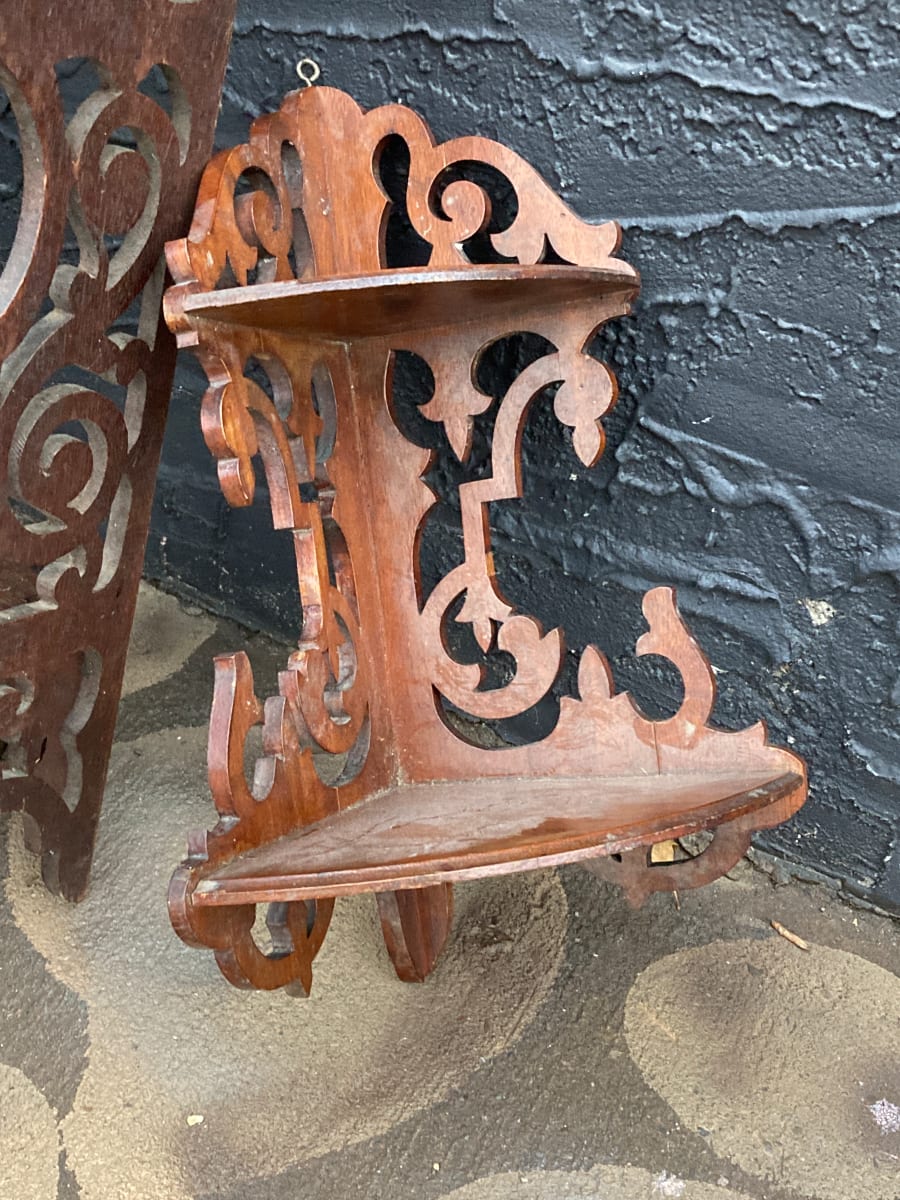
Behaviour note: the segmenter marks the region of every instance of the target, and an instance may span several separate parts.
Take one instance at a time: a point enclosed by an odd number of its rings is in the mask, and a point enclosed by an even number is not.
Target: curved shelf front
[[[422,887],[576,861],[616,853],[702,830],[760,811],[759,827],[766,825],[763,810],[803,788],[802,776],[792,773],[756,773],[580,778],[489,779],[400,785],[239,856],[204,875],[193,894],[193,904],[203,906],[302,900],[363,892]]]
[[[525,267],[514,265],[470,266],[438,271],[428,268],[411,268],[367,275],[267,283],[189,294],[183,300],[183,310],[187,318],[278,331],[317,340],[347,342],[362,338],[383,338],[409,331],[434,331],[469,324],[509,319],[511,330],[533,315],[576,304],[597,303],[604,295],[636,292],[639,285],[638,274],[622,263],[622,269],[594,268],[550,264]]]

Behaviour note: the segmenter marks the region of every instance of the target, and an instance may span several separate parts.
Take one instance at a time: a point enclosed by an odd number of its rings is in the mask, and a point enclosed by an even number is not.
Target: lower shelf
[[[499,779],[400,785],[271,843],[250,850],[201,878],[193,893],[193,905],[205,906],[303,900],[363,892],[416,888],[607,855],[719,825],[774,804],[805,785],[800,775],[786,772],[776,776],[745,774],[686,774],[613,778]]]

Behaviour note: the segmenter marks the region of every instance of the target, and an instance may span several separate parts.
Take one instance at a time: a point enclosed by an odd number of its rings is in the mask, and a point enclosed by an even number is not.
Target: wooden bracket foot
[[[446,942],[452,922],[453,904],[452,885],[445,884],[430,887],[408,890],[376,893],[384,940],[398,977],[405,982],[422,982],[429,974]]]
[[[735,822],[716,829],[708,846],[694,857],[672,863],[655,863],[651,861],[652,847],[642,846],[624,853],[586,861],[584,865],[593,875],[622,888],[629,904],[635,908],[640,907],[651,894],[661,891],[679,891],[701,887],[719,878],[733,868],[748,851],[751,841],[751,830]]]

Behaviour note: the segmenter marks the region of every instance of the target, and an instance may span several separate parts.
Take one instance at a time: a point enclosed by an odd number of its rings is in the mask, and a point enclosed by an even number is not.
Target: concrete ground
[[[186,829],[213,823],[203,771],[212,653],[247,645],[261,691],[284,657],[284,648],[143,589],[89,897],[74,908],[46,894],[15,822],[0,825],[8,871],[0,912],[0,1200],[208,1200],[437,1200],[659,1200],[899,1200],[900,1184],[900,925],[848,907],[826,888],[794,883],[781,887],[748,863],[709,889],[682,895],[680,912],[670,896],[656,896],[637,914],[615,892],[576,867],[460,885],[452,944],[427,984],[403,985],[391,973],[369,897],[339,901],[308,1000],[233,990],[219,975],[210,954],[186,948],[168,926],[164,898],[168,875],[183,853]],[[808,953],[772,931],[772,919],[809,941]]]

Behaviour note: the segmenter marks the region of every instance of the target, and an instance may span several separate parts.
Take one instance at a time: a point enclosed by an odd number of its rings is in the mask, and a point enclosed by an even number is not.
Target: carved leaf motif
[[[592,700],[609,699],[613,694],[612,677],[606,658],[593,646],[587,646],[583,652],[579,663],[578,682],[579,693],[583,700],[588,698]]]
[[[643,611],[650,628],[637,642],[637,655],[659,654],[672,661],[682,676],[684,687],[684,699],[679,711],[670,720],[656,723],[659,735],[664,736],[667,728],[689,728],[694,737],[699,736],[711,716],[715,700],[715,676],[704,654],[688,630],[676,608],[674,588],[658,587],[647,592],[643,601]]]

